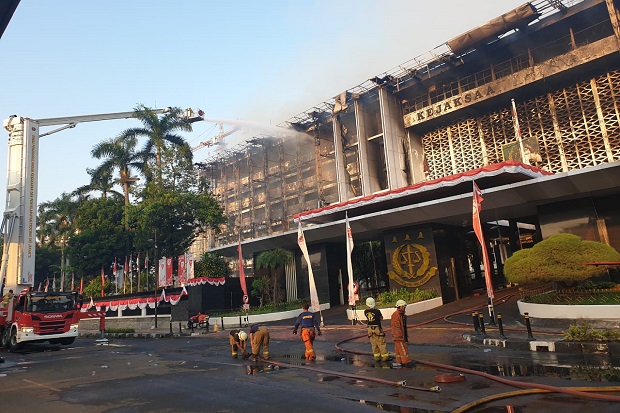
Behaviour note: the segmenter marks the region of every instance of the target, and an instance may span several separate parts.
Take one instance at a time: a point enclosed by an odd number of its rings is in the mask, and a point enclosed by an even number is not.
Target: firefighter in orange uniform
[[[318,321],[315,316],[315,314],[309,311],[309,304],[305,303],[302,308],[302,312],[297,318],[293,332],[293,334],[297,334],[298,328],[301,328],[301,337],[305,347],[305,356],[306,360],[311,361],[317,359],[313,347],[316,333],[320,336],[322,335]]]
[[[405,367],[415,367],[415,362],[413,362],[409,356],[408,343],[407,320],[405,312],[407,304],[404,300],[398,300],[395,306],[397,310],[391,315],[391,323],[392,337],[394,342],[396,357],[396,361]]]
[[[257,361],[262,347],[263,359],[268,360],[269,358],[269,333],[268,329],[265,325],[259,324],[255,324],[250,328],[250,332],[249,336],[252,349],[252,354],[249,359],[252,361]]]

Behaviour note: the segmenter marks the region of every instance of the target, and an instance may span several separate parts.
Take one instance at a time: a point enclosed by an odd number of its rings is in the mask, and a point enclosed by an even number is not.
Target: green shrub
[[[619,286],[616,282],[607,281],[599,282],[595,282],[591,280],[588,280],[584,282],[579,284],[575,288],[580,291],[589,290],[604,290],[613,289]]]
[[[135,330],[132,328],[106,328],[105,331],[105,333],[113,334],[120,333],[135,333]]]
[[[248,315],[254,315],[288,311],[299,309],[301,313],[301,308],[304,303],[311,303],[309,298],[304,299],[300,299],[289,302],[271,303],[264,304],[263,306],[251,306]],[[242,307],[238,309],[225,312],[217,312],[209,313],[210,317],[226,317],[245,316],[246,312]]]
[[[620,341],[620,334],[616,331],[607,329],[599,331],[590,328],[586,322],[582,322],[577,325],[570,325],[568,331],[564,333],[564,341],[594,341],[598,342],[603,341]]]
[[[417,289],[413,290],[409,290],[405,288],[401,288],[400,290],[393,290],[384,292],[378,295],[375,299],[377,308],[393,308],[398,300],[402,299],[408,304],[427,300],[438,297],[436,290],[423,290]]]
[[[603,266],[584,265],[587,262],[620,261],[620,253],[607,244],[591,241],[586,241],[573,234],[557,234],[537,243],[534,247],[517,251],[505,261],[504,272],[507,280],[512,283],[527,284],[556,282],[567,285],[587,280],[593,277],[607,273],[607,268]]]

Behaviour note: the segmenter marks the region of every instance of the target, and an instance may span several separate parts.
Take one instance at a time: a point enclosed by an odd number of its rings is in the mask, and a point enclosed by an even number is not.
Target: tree
[[[140,171],[144,171],[144,163],[142,155],[135,150],[138,142],[137,137],[131,133],[127,136],[125,131],[117,137],[103,141],[94,146],[90,154],[97,159],[104,158],[104,162],[92,172],[93,179],[102,180],[107,176],[112,175],[114,170],[118,170],[119,177],[114,181],[121,185],[123,189],[125,207],[129,206],[129,201],[130,185],[136,182],[139,178],[131,176],[132,168]],[[125,228],[129,230],[128,218],[125,216]]]
[[[218,229],[225,219],[221,205],[208,193],[178,193],[154,186],[146,191],[147,197],[139,204],[130,208],[132,223],[136,233],[135,246],[141,249],[149,245],[149,241],[156,230],[157,236],[157,244],[160,257],[166,256],[171,257],[177,256],[187,251],[197,236],[207,228]]]
[[[101,277],[95,277],[84,287],[83,294],[84,297],[101,297],[101,292],[102,288],[101,281]],[[104,287],[104,291],[106,295],[112,294],[114,290],[113,285],[110,280],[105,280]]]
[[[127,138],[132,137],[146,137],[147,141],[141,152],[145,162],[154,157],[157,171],[158,180],[161,180],[162,153],[167,143],[189,149],[189,146],[183,137],[175,133],[178,131],[192,132],[191,124],[185,118],[181,109],[177,107],[172,108],[160,118],[152,109],[140,104],[135,109],[135,117],[141,121],[144,127],[139,128],[131,128],[124,131],[121,135]],[[185,154],[191,162],[192,150],[184,150]]]
[[[64,279],[66,262],[65,258],[66,250],[69,240],[76,233],[77,229],[74,224],[79,206],[79,202],[75,200],[71,194],[64,193],[54,201],[42,203],[39,207],[38,223],[39,223],[38,235],[41,245],[48,244],[53,244],[58,246],[61,251],[61,260],[60,264],[61,274],[61,279]]]
[[[112,171],[106,171],[99,174],[97,170],[88,168],[87,172],[91,177],[91,183],[79,187],[71,194],[81,197],[87,196],[93,192],[100,192],[103,199],[107,199],[109,195],[114,198],[123,198],[124,195],[113,189],[115,182],[112,177]]]
[[[100,199],[87,200],[78,210],[78,216],[74,223],[81,230],[69,240],[69,259],[78,275],[84,276],[88,279],[99,277],[101,267],[108,269],[115,257],[124,257],[127,253],[127,245],[131,245],[133,233],[125,231],[122,223],[124,205],[122,201],[113,199]]]
[[[45,279],[51,279],[53,276],[55,268],[62,259],[62,254],[60,248],[53,244],[45,244],[41,245],[37,245],[35,259],[35,270],[34,289],[38,288],[39,284],[45,282]]]
[[[385,258],[384,244],[380,241],[371,241],[358,244],[356,244],[352,254],[353,273],[357,275],[357,280],[360,286],[364,286],[367,290],[374,290],[378,292],[386,285],[387,265]]]
[[[605,266],[584,265],[588,262],[620,262],[620,253],[607,244],[591,241],[586,241],[573,234],[557,234],[536,244],[533,248],[519,250],[505,261],[504,272],[507,280],[512,283],[527,284],[555,282],[565,286],[580,282],[599,275],[605,274],[607,270]]]
[[[266,280],[271,288],[272,292],[271,298],[272,302],[276,303],[280,302],[279,274],[279,270],[284,268],[284,267],[293,260],[293,253],[287,250],[276,248],[259,253],[256,258],[256,268],[260,269],[264,268],[268,270],[268,278]]]
[[[222,256],[212,252],[208,251],[203,254],[200,261],[195,261],[195,275],[201,277],[226,277],[231,275],[232,271],[227,261]]]

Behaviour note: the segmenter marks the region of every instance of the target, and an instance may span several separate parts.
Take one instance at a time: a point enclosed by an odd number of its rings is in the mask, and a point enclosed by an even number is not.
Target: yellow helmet
[[[247,333],[243,331],[240,331],[238,334],[238,336],[241,341],[245,341],[247,338]]]
[[[398,300],[395,305],[396,308],[403,307],[405,307],[407,304],[404,300],[400,299],[402,300]]]

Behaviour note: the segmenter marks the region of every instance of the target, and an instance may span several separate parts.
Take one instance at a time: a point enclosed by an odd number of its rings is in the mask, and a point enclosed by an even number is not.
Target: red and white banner
[[[187,275],[188,279],[193,279],[195,275],[194,274],[194,262],[193,253],[188,253],[186,254],[187,258],[186,266],[187,268]]]
[[[311,263],[306,243],[302,228],[301,219],[298,222],[298,244],[306,261],[308,269],[309,284],[311,305],[315,311],[320,311],[320,304],[316,287]]]
[[[184,254],[179,256],[178,257],[178,274],[177,272],[178,280],[179,284],[183,286],[185,285],[187,276],[186,267],[186,255]]]
[[[481,204],[483,200],[480,189],[473,180],[473,210],[472,225],[475,233],[481,245],[482,254],[487,294],[490,299],[494,298],[494,294],[491,276],[491,268],[488,255],[487,248],[483,233],[479,215],[481,208]]]
[[[219,286],[220,285],[224,285],[225,283],[226,278],[224,277],[217,277],[219,278],[211,277],[201,277],[197,278],[192,278],[188,280],[187,285],[190,286],[194,286],[207,284]]]
[[[112,311],[117,311],[118,309],[125,310],[127,309],[134,310],[138,308],[143,309],[147,307],[153,309],[155,308],[155,302],[168,302],[172,305],[176,305],[184,295],[188,295],[188,294],[184,287],[183,290],[178,294],[168,294],[164,292],[158,297],[148,296],[150,297],[144,297],[124,299],[99,301],[95,303],[92,299],[89,305],[82,308],[81,311],[85,312],[93,308],[100,310],[103,306]]]
[[[241,242],[241,237],[239,237],[239,241],[237,251],[238,249],[238,261],[239,271],[240,285],[242,289],[243,295],[242,301],[244,309],[249,309],[249,294],[248,296],[246,281],[244,269],[244,264],[242,255]]]
[[[164,287],[167,285],[166,282],[166,257],[159,259],[158,266],[158,287]]]
[[[101,271],[101,297],[104,297],[105,293],[104,294],[105,279],[104,268],[102,264]]]
[[[173,258],[171,257],[167,257],[166,260],[166,286],[170,286],[173,285]]]
[[[352,234],[348,218],[348,213],[345,213],[346,231],[346,236],[347,240],[346,245],[347,257],[347,261],[348,277],[349,281],[348,286],[348,302],[350,306],[354,306],[356,302],[359,297],[354,290],[354,280],[352,264],[352,252],[354,245]]]

